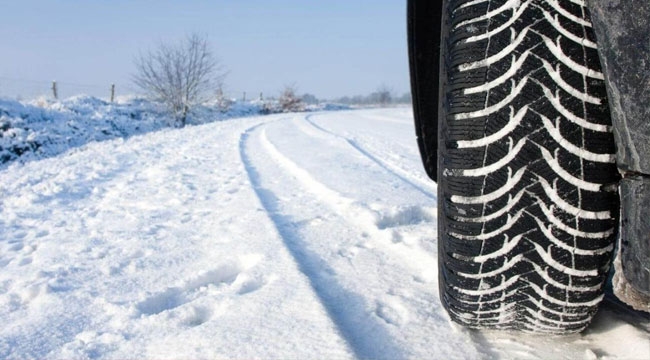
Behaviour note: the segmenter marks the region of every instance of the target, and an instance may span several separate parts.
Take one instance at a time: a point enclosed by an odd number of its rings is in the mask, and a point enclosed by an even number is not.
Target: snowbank
[[[161,104],[135,97],[123,97],[113,104],[91,96],[76,96],[60,101],[47,100],[43,98],[26,102],[21,102],[0,98],[0,170],[17,161],[21,163],[33,160],[51,157],[92,142],[128,137],[155,131],[172,126],[174,122]],[[187,122],[188,125],[196,125],[233,118],[280,112],[278,108],[272,103],[232,101],[225,110],[219,103],[210,103],[194,108]],[[311,110],[341,110],[345,107],[333,107],[327,104],[308,109]]]

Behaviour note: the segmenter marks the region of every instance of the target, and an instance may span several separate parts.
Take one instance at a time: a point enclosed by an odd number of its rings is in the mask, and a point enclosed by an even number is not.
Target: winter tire
[[[453,320],[471,328],[497,328],[561,334],[581,331],[589,324],[603,296],[603,289],[609,270],[617,225],[618,198],[615,185],[618,179],[614,155],[615,151],[603,77],[587,8],[583,0],[445,0],[441,8],[439,94],[440,104],[434,119],[418,113],[417,104],[422,101],[437,102],[435,98],[421,99],[415,94],[417,132],[421,143],[437,141],[437,166],[439,222],[439,283],[442,302]],[[411,46],[415,44],[412,24],[418,1],[411,1],[409,7]],[[427,172],[431,170],[425,158],[431,158],[431,147],[420,145]],[[423,51],[411,48],[412,77],[414,56]],[[440,134],[435,140],[425,138],[430,133]]]

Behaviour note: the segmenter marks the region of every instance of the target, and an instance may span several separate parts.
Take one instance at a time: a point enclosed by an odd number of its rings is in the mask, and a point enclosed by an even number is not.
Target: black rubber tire
[[[603,287],[609,271],[617,224],[618,202],[615,184],[618,180],[605,87],[587,8],[582,0],[449,0],[444,2],[441,56],[445,69],[441,75],[442,112],[439,117],[438,177],[439,207],[439,269],[441,298],[452,319],[470,328],[496,328],[560,334],[581,331],[589,324],[603,296]]]

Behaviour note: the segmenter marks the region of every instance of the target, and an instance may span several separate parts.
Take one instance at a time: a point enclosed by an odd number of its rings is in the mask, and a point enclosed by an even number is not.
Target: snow
[[[298,358],[589,359],[650,359],[650,321],[606,298],[590,329],[581,334],[560,337],[536,336],[511,332],[471,331],[451,323],[437,296],[436,185],[425,177],[417,151],[410,109],[400,108],[273,115],[232,119],[175,129],[155,125],[98,142],[92,136],[63,150],[0,168],[0,352],[0,358],[96,359],[151,358],[159,359],[240,358]],[[77,123],[117,118],[101,103],[74,115]],[[150,124],[164,121],[151,114]]]
[[[162,104],[135,97],[120,97],[113,103],[93,97],[82,95],[59,101],[42,98],[26,102],[20,102],[0,98],[0,171],[14,161],[23,162],[54,156],[73,148],[82,146],[90,142],[129,137],[172,127],[176,121],[168,115]],[[187,119],[188,125],[194,125],[240,117],[259,115],[263,113],[281,113],[282,109],[277,100],[262,101],[256,100],[246,102],[237,100],[215,101],[193,107]],[[331,110],[345,110],[346,106],[326,103],[307,106],[307,111]]]

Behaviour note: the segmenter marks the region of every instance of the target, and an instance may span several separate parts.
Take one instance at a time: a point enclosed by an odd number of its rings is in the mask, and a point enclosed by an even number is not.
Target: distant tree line
[[[400,96],[396,96],[393,90],[385,85],[381,85],[373,92],[367,95],[344,96],[332,100],[333,102],[348,105],[375,105],[386,106],[400,104],[411,104],[412,99],[410,91]]]

